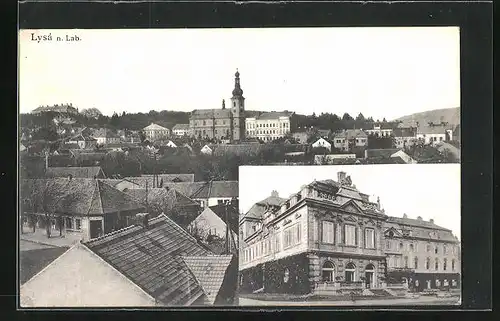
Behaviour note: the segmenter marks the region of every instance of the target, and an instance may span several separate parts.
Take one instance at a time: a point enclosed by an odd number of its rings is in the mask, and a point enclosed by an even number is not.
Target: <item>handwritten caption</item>
[[[75,35],[77,34],[69,34],[58,36],[54,36],[50,33],[45,35],[36,35],[35,33],[31,33],[31,41],[34,41],[38,43],[43,42],[50,42],[54,41],[61,42],[77,42],[82,40],[81,36]]]

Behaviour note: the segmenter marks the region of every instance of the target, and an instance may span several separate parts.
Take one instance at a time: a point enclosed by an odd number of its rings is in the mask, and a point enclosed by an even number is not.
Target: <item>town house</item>
[[[335,148],[342,151],[350,151],[357,146],[362,148],[368,146],[368,139],[367,135],[363,130],[359,129],[349,129],[341,132],[335,135],[333,140]]]

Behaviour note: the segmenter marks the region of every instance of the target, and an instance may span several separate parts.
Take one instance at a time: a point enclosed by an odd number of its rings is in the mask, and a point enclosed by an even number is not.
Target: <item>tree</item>
[[[365,122],[365,118],[362,113],[359,113],[357,117],[356,116],[356,121],[359,122]]]
[[[348,113],[344,113],[343,117],[342,118],[343,121],[350,121],[354,120]]]

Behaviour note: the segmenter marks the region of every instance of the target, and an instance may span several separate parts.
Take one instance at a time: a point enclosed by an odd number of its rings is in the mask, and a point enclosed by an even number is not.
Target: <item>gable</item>
[[[344,210],[348,212],[359,214],[361,214],[364,212],[358,207],[360,206],[356,205],[352,200],[350,201],[349,201],[341,207]]]
[[[124,276],[87,249],[85,246],[78,244],[59,257],[38,274],[23,285],[20,290],[21,307],[53,307],[118,306],[154,306],[156,301]],[[79,290],[67,291],[72,288]]]
[[[398,230],[393,227],[391,227],[384,231],[384,236],[390,238],[392,233],[393,236],[391,237],[402,237],[402,235]]]
[[[357,222],[357,219],[356,218],[352,216],[349,216],[345,218],[344,221],[351,222]]]

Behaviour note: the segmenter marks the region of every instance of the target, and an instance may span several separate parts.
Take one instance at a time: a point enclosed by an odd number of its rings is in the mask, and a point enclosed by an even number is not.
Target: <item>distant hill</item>
[[[450,125],[455,126],[460,124],[460,108],[459,107],[455,108],[439,109],[408,115],[394,120],[396,121],[401,121],[407,125],[416,125],[417,121],[421,125],[426,125],[430,122],[436,123],[446,122]]]

